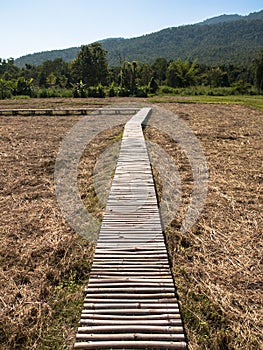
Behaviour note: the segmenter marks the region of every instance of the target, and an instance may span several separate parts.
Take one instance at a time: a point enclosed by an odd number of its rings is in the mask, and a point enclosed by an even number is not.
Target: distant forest
[[[48,51],[25,56],[15,60],[11,58],[7,60],[0,59],[0,99],[15,96],[44,97],[80,97],[129,96],[140,96],[144,97],[150,94],[251,94],[258,94],[263,92],[263,10],[246,16],[234,15],[224,15],[212,18],[197,24],[164,29],[158,32],[131,39],[116,38],[103,40],[99,42],[63,50]]]
[[[258,52],[254,54],[255,58],[248,66],[228,65],[211,65],[199,64],[197,60],[184,60],[180,58],[172,61],[162,57],[155,59],[153,63],[143,63],[136,61],[123,61],[118,65],[114,67],[109,66],[107,59],[107,52],[99,42],[82,46],[75,59],[68,63],[59,58],[52,60],[48,60],[37,66],[29,64],[22,68],[16,66],[13,59],[5,60],[0,59],[0,99],[9,98],[13,96],[46,97],[83,97],[130,96],[146,97],[151,94],[181,93],[180,89],[195,88],[190,92],[195,94],[207,93],[214,94],[217,88],[217,94],[254,94],[263,92],[263,48]]]
[[[108,39],[100,41],[102,48],[108,51],[107,59],[110,67],[118,66],[122,61],[137,61],[143,63],[153,64],[156,59],[162,57],[168,61],[180,59],[190,61],[197,59],[198,63],[202,65],[219,66],[225,65],[246,66],[255,58],[255,54],[263,47],[263,10],[246,16],[232,15],[225,15],[212,18],[198,24],[169,28],[150,34],[139,37],[128,39],[120,38]],[[28,64],[38,66],[45,61],[52,61],[59,57],[66,62],[71,62],[76,56],[80,50],[80,46],[67,49],[42,52],[24,56],[15,60],[15,65],[21,68]]]

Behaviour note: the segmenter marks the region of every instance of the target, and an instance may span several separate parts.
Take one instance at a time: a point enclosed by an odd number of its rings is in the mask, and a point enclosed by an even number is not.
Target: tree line
[[[21,68],[16,67],[13,59],[4,60],[0,58],[0,99],[9,98],[13,96],[48,97],[93,97],[118,96],[134,96],[145,97],[149,94],[155,94],[161,92],[173,92],[178,89],[201,86],[211,88],[231,88],[232,93],[263,93],[263,48],[258,54],[256,59],[248,66],[223,65],[219,66],[211,66],[200,64],[196,61],[191,61],[179,59],[169,61],[164,58],[157,58],[152,64],[133,61],[129,62],[121,59],[118,66],[110,67],[107,60],[107,51],[103,49],[100,43],[82,46],[74,61],[66,62],[60,58],[53,60],[48,60],[37,66],[28,64]]]

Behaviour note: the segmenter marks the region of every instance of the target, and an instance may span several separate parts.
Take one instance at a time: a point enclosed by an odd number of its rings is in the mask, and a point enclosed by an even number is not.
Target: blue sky
[[[157,31],[169,27],[196,23],[217,15],[237,13],[243,15],[258,11],[263,9],[263,0],[223,0],[219,1],[207,0],[135,0],[131,1],[119,0],[12,0],[3,0],[0,7],[0,58],[16,58],[26,54],[48,50],[67,48],[84,44],[88,44],[97,40],[113,37],[121,37],[130,38]]]

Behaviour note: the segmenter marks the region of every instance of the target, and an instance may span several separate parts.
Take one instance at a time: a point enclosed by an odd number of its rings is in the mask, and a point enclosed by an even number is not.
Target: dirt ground
[[[209,169],[209,182],[208,195],[204,209],[195,226],[182,237],[178,229],[183,211],[177,213],[166,233],[169,250],[191,350],[204,349],[263,349],[262,328],[262,286],[262,138],[263,113],[245,106],[205,104],[180,104],[171,102],[160,105],[180,116],[188,125],[200,141]],[[0,281],[1,285],[0,304],[0,341],[4,349],[53,349],[72,348],[79,313],[71,311],[81,307],[83,294],[82,286],[87,282],[94,246],[76,235],[65,221],[58,207],[54,191],[53,177],[55,160],[61,141],[69,129],[79,120],[81,116],[1,117],[0,122],[0,219],[1,259]],[[82,159],[86,170],[81,169],[80,188],[90,194],[84,201],[86,205],[89,198],[97,205],[96,194],[92,188],[92,168],[105,148],[117,139],[122,129],[118,127],[98,136]],[[29,99],[18,101],[10,100],[1,102],[1,108],[91,107],[128,101],[124,99],[91,100],[43,99]],[[178,158],[178,147],[164,134],[147,127],[145,131],[148,138],[163,147],[174,160],[186,185],[183,189],[185,197],[190,196],[192,177],[187,175],[189,168],[182,166],[182,155]],[[95,210],[99,218],[103,208],[99,207]],[[162,183],[158,187],[161,193]]]

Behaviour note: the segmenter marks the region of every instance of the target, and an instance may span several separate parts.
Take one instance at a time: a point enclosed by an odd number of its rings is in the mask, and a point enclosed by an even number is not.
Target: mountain
[[[15,64],[19,67],[21,68],[25,66],[25,64],[29,64],[37,66],[45,61],[49,60],[53,60],[58,58],[62,58],[65,62],[69,62],[73,60],[76,56],[80,49],[80,47],[72,47],[72,48],[57,50],[53,50],[40,52],[23,56],[17,59],[15,59]]]
[[[263,9],[262,11],[249,14],[248,16],[232,15],[224,15],[212,18],[200,23],[195,24],[169,28],[153,33],[130,39],[118,38],[111,38],[100,41],[102,45],[108,52],[108,60],[110,65],[118,65],[121,59],[130,61],[134,60],[146,63],[150,63],[159,57],[163,57],[170,61],[179,58],[191,60],[197,59],[199,64],[208,64],[212,65],[227,64],[248,64],[255,55],[263,46]],[[15,60],[16,66],[23,67],[26,63],[31,64],[38,65],[47,60],[53,60],[57,58],[61,58],[67,62],[73,60],[76,56],[80,48],[74,47],[69,49],[48,51],[24,56]]]
[[[197,24],[215,24],[219,23],[236,21],[244,19],[247,20],[262,19],[263,17],[263,9],[262,11],[251,13],[247,16],[244,16],[236,14],[226,15],[226,14],[211,18]]]
[[[199,23],[199,24],[203,25],[204,24],[214,24],[226,22],[230,22],[243,19],[244,17],[240,15],[237,14],[227,15],[224,15],[226,14],[211,18]]]

